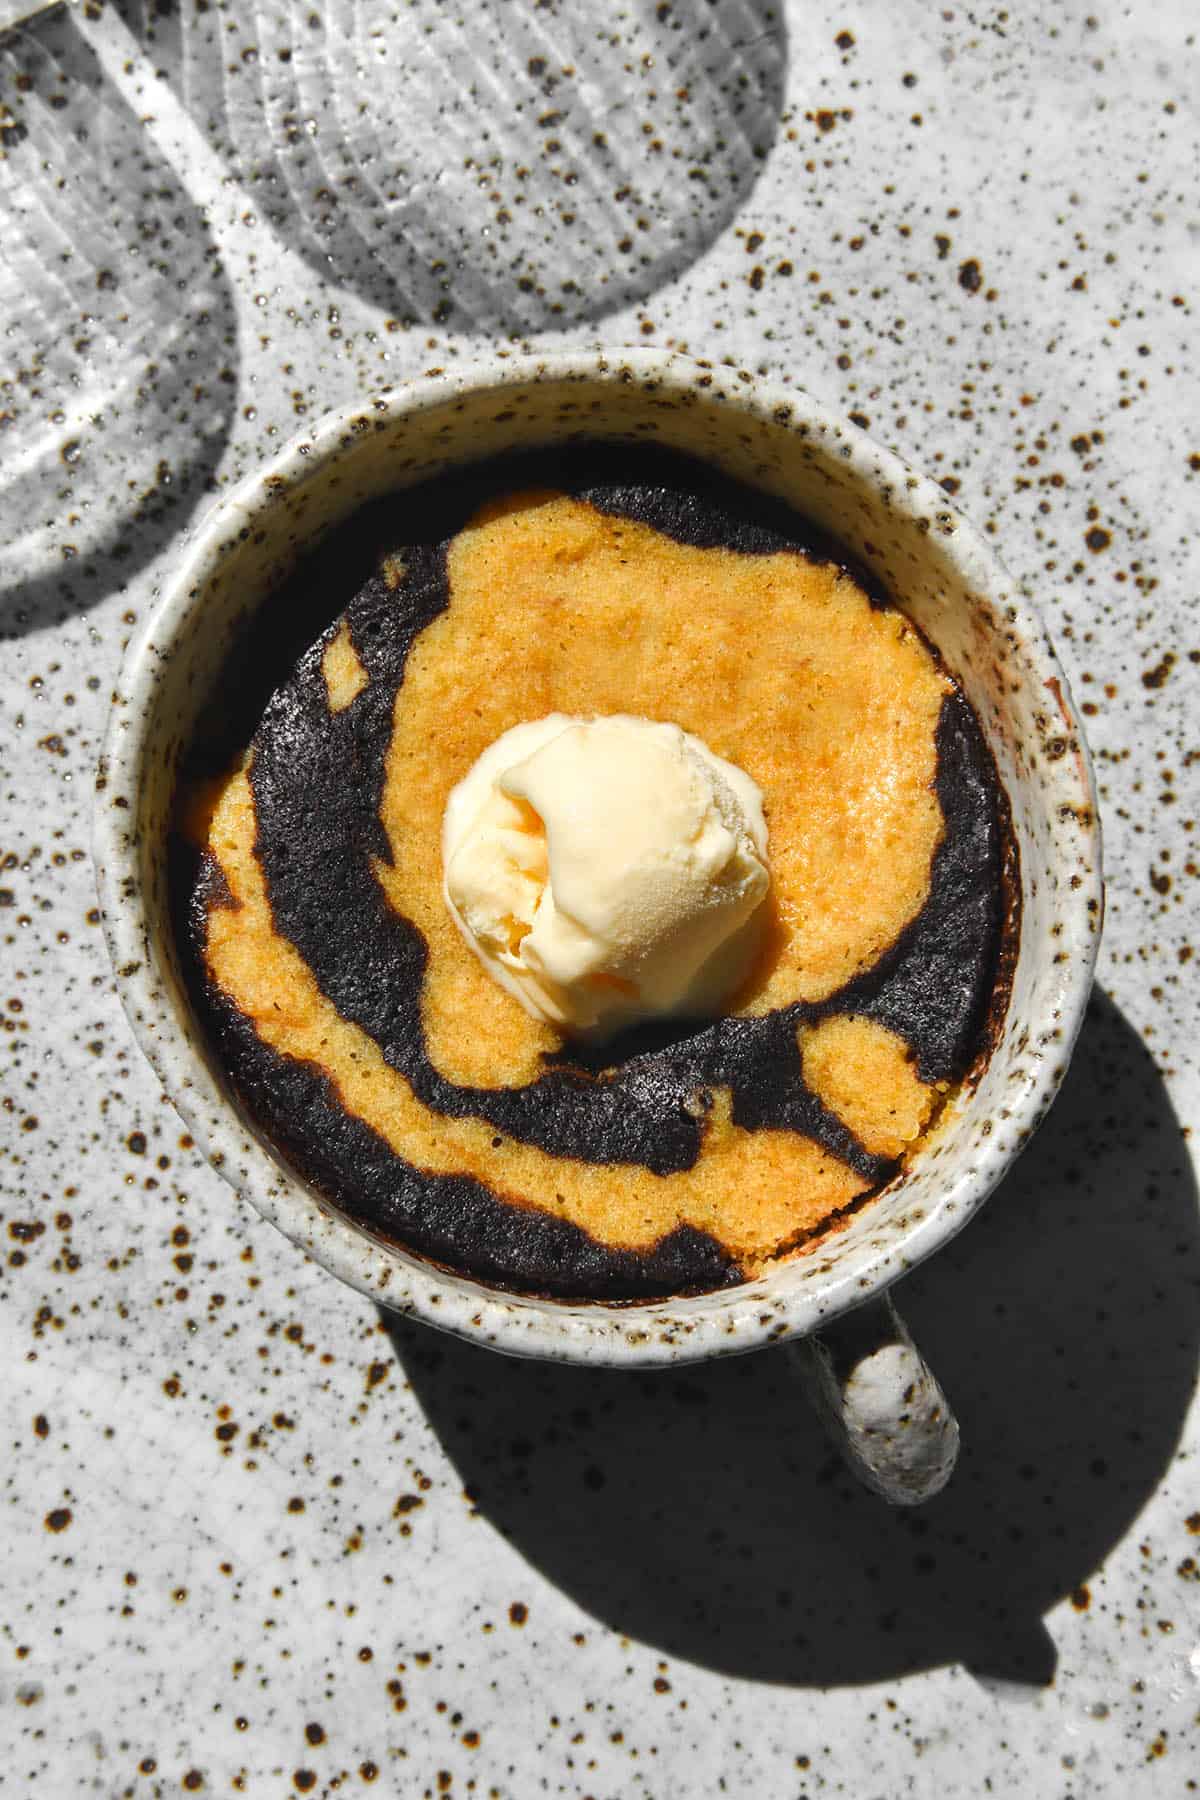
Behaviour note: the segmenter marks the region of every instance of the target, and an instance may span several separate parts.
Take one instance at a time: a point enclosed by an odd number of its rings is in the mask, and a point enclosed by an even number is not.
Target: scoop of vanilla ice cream
[[[620,714],[591,720],[556,714],[508,730],[485,751],[449,796],[443,826],[444,894],[453,917],[489,972],[533,1014],[568,1032],[602,1035],[649,1017],[713,1013],[746,976],[759,943],[757,911],[768,889],[767,834],[760,790],[749,776],[676,726]]]

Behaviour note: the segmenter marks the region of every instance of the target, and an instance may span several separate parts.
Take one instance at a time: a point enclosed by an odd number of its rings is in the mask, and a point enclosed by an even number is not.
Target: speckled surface
[[[712,13],[682,1],[618,13],[602,47],[565,4],[537,10],[538,45],[502,44],[489,6],[438,55],[446,84],[470,88],[491,181],[428,204],[438,81],[420,81],[421,157],[395,161],[404,107],[347,108],[361,66],[445,12],[332,9],[319,46],[299,8],[158,9],[95,7],[0,43],[5,234],[0,511],[4,515],[2,955],[6,1578],[0,1596],[0,1792],[634,1794],[1179,1796],[1194,1789],[1200,1700],[1200,1482],[1197,1478],[1200,1239],[1190,1120],[1196,1117],[1195,891],[1200,439],[1196,434],[1195,39],[1188,9],[785,8],[722,8],[724,47],[684,70]],[[814,392],[939,477],[1038,598],[1087,716],[1104,805],[1109,905],[1101,984],[1061,1099],[1032,1149],[971,1229],[902,1287],[902,1305],[963,1421],[964,1457],[946,1495],[908,1518],[851,1489],[772,1354],[667,1375],[516,1365],[381,1316],[273,1233],[198,1158],[132,1042],[102,950],[88,851],[92,776],[121,650],[207,486],[225,487],[324,409],[484,348],[513,331],[534,347],[608,340],[679,346]],[[553,309],[551,287],[593,270],[558,212],[569,193],[597,243],[626,207],[641,263]],[[680,124],[681,88],[705,95],[700,123]],[[386,199],[388,180],[426,197],[406,213]],[[364,174],[353,208],[346,197],[347,143]],[[621,106],[595,84],[615,60]]]

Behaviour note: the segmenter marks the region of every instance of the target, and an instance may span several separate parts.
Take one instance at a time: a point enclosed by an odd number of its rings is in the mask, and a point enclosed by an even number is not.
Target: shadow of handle
[[[855,1476],[891,1505],[915,1506],[939,1493],[953,1473],[959,1449],[959,1428],[938,1382],[922,1358],[889,1297],[884,1296],[785,1348],[818,1414]]]

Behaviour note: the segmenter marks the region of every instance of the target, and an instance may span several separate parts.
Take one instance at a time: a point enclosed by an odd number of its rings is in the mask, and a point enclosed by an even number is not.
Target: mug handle
[[[921,1356],[889,1296],[885,1295],[819,1328],[817,1332],[785,1347],[813,1405],[854,1475],[892,1506],[913,1506],[934,1497],[946,1484],[956,1464],[960,1430],[938,1382]]]

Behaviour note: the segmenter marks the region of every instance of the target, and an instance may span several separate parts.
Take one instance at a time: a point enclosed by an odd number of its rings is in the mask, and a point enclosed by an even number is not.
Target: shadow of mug
[[[797,1685],[862,1684],[956,1661],[983,1677],[1044,1684],[1053,1677],[1056,1653],[1041,1616],[1066,1594],[1087,1605],[1086,1579],[1125,1532],[1169,1465],[1194,1387],[1200,1341],[1200,1250],[1194,1173],[1161,1077],[1139,1038],[1110,1000],[1095,995],[1062,1094],[1038,1138],[969,1229],[904,1284],[904,1311],[945,1382],[964,1429],[963,1457],[947,1492],[917,1513],[893,1512],[851,1480],[807,1412],[783,1358],[767,1353],[670,1372],[635,1374],[514,1361],[382,1315],[413,1390],[481,1513],[545,1576],[611,1629],[728,1674]]]

